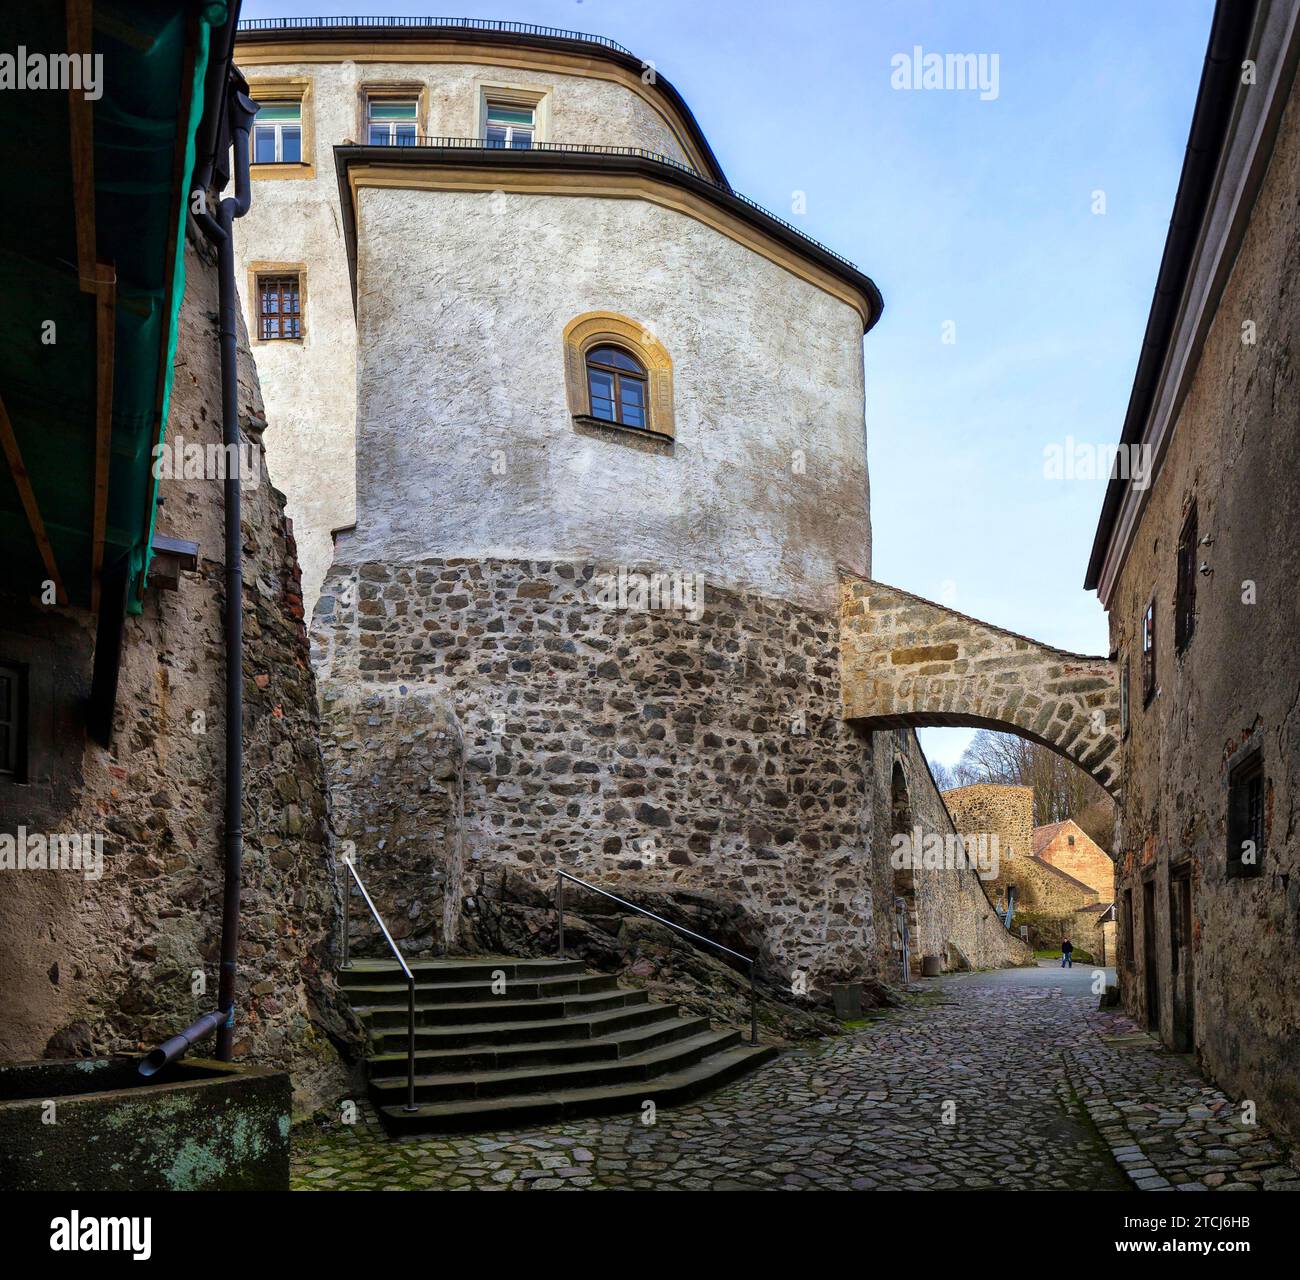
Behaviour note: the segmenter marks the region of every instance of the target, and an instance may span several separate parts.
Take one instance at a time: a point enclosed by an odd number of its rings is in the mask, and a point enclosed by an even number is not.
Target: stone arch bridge
[[[1120,789],[1118,666],[1111,659],[1064,652],[967,616],[894,587],[870,580],[850,579],[843,582],[841,621],[841,682],[844,717],[872,728],[967,726],[1014,733],[1046,745],[1079,766],[1114,797]]]

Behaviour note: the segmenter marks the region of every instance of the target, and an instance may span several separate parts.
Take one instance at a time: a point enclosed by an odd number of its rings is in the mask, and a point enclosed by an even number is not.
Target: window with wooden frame
[[[1181,653],[1187,648],[1195,628],[1195,615],[1198,537],[1197,507],[1194,501],[1184,522],[1180,535],[1177,552],[1177,577],[1175,597],[1175,642],[1177,651]]]
[[[588,352],[586,358],[587,375],[592,417],[634,428],[645,429],[647,422],[647,397],[648,377],[644,366],[626,351],[614,346],[600,346]]]
[[[0,663],[0,777],[22,782],[24,775],[26,748],[26,691],[25,670],[17,665]]]
[[[419,103],[416,97],[389,97],[375,96],[367,98],[367,140],[370,145],[413,146],[417,142],[419,109]]]
[[[1154,596],[1149,603],[1143,617],[1141,636],[1142,674],[1144,707],[1151,701],[1156,691],[1156,625],[1155,602]]]
[[[300,276],[296,274],[257,275],[258,335],[260,341],[301,340],[303,331]]]
[[[1259,875],[1265,847],[1265,817],[1266,783],[1262,747],[1258,745],[1245,749],[1229,764],[1226,871],[1229,878],[1241,878]]]
[[[302,101],[298,100],[260,104],[254,124],[252,164],[300,164],[303,158],[302,135]]]

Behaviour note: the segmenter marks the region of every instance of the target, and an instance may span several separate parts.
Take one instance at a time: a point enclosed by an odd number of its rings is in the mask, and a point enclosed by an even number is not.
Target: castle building
[[[259,104],[253,212],[238,227],[247,314],[266,400],[268,468],[288,496],[314,610],[313,637],[339,833],[391,890],[407,943],[454,945],[462,906],[504,869],[549,884],[557,867],[593,881],[711,892],[728,902],[776,972],[841,977],[889,969],[896,918],[888,845],[895,764],[934,793],[913,734],[872,734],[844,720],[838,664],[842,582],[871,570],[862,341],[883,309],[876,285],[845,259],[734,192],[687,105],[660,73],[609,40],[512,24],[418,20],[374,27],[292,20],[244,24],[237,55]],[[960,946],[977,961],[1014,952],[973,875],[942,889],[965,904]]]

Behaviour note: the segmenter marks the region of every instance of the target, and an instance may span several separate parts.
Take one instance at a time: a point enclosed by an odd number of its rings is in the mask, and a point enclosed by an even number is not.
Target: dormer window
[[[367,139],[370,145],[415,146],[417,135],[418,103],[415,99],[393,99],[373,98],[368,101]]]
[[[532,147],[536,128],[536,108],[531,105],[496,101],[488,99],[486,105],[485,142],[488,147],[527,149]]]
[[[257,113],[254,125],[253,164],[297,164],[302,162],[302,102],[285,102],[262,105]]]

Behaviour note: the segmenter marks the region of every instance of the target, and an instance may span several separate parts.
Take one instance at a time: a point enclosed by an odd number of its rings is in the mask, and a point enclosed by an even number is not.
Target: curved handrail
[[[556,900],[559,958],[564,959],[563,890],[563,881],[568,880],[650,918],[676,931],[725,953],[750,966],[750,982],[751,1044],[757,1044],[755,973],[756,958],[735,951],[718,942],[646,909],[562,870],[557,869],[557,889]]]
[[[346,856],[342,859],[380,930],[402,969],[408,983],[408,1076],[407,1101],[403,1109],[412,1112],[417,1110],[415,1099],[415,978],[368,893],[351,859]],[[340,966],[345,969],[352,967],[348,956],[349,914],[345,900],[344,917],[344,958]]]

